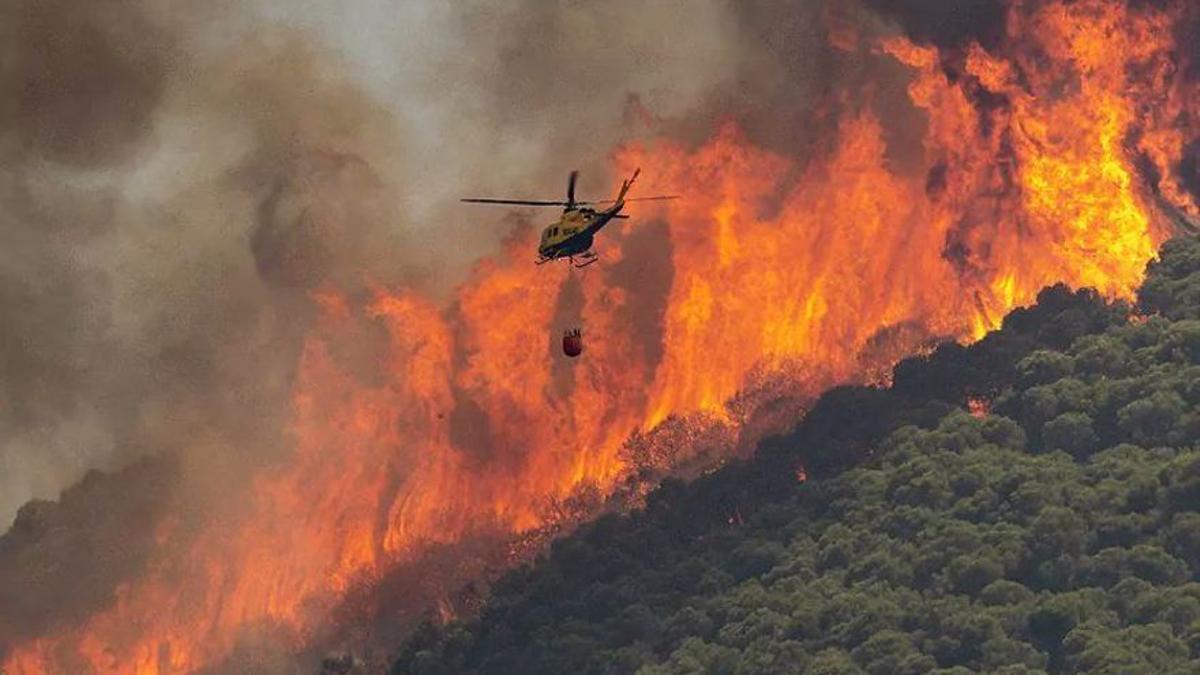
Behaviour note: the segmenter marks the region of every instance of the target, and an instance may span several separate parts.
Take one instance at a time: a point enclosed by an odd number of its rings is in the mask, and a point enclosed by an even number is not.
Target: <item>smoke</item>
[[[1192,4],[1189,14],[1179,23],[1175,42],[1183,48],[1182,61],[1189,81],[1193,83],[1200,82],[1200,8]],[[1182,184],[1189,191],[1196,202],[1200,204],[1200,138],[1194,138],[1185,149],[1180,164],[1177,169]],[[1200,104],[1192,104],[1191,115],[1200,115]]]
[[[1183,184],[1191,193],[1196,200],[1200,202],[1200,139],[1196,139],[1186,149],[1178,170]]]
[[[52,499],[94,468],[112,471],[64,494],[59,505],[32,501],[0,543],[6,573],[0,579],[0,652],[52,625],[75,624],[110,601],[118,585],[142,573],[159,527],[188,528],[237,515],[248,478],[288,452],[286,433],[294,369],[311,320],[308,293],[330,286],[354,295],[377,284],[414,286],[433,296],[450,290],[478,257],[494,251],[513,226],[510,212],[457,204],[460,196],[558,197],[569,169],[582,169],[581,197],[604,198],[613,181],[606,173],[612,147],[655,126],[698,140],[723,108],[744,114],[753,133],[783,145],[793,120],[753,113],[811,94],[819,85],[805,73],[818,31],[790,44],[768,16],[722,0],[682,4],[425,2],[295,3],[272,0],[208,3],[100,0],[82,5],[61,0],[0,0],[0,379],[0,533],[29,499]],[[670,275],[662,266],[632,259],[620,264],[635,298],[629,319],[645,325],[646,349],[654,353]],[[367,380],[378,367],[370,335],[362,336],[362,347],[334,357]],[[636,235],[661,259],[669,245],[662,227]],[[145,455],[179,458],[165,465],[119,470]],[[65,571],[51,589],[38,581],[47,569]],[[56,567],[59,560],[93,562],[81,569]],[[808,1],[797,16],[819,18]]]
[[[171,42],[161,29],[150,22],[129,2],[90,3],[81,8],[60,0],[44,2],[7,2],[0,10],[6,47],[3,73],[0,82],[5,94],[2,109],[6,149],[25,161],[44,160],[78,168],[100,167],[131,154],[150,130],[152,114],[163,93],[167,60],[171,59]]]
[[[284,31],[260,32],[254,40],[202,50],[194,46],[235,22],[192,13],[153,13],[148,5],[125,0],[75,6],[13,0],[0,9],[8,36],[0,78],[1,200],[0,306],[6,319],[0,327],[0,518],[8,522],[18,505],[33,497],[52,497],[91,467],[114,469],[139,454],[178,451],[206,438],[250,460],[276,443],[304,321],[302,290],[322,281],[342,282],[350,267],[386,283],[403,277],[371,262],[400,247],[384,202],[391,188],[356,153],[367,147],[383,153],[394,147],[390,114],[372,103],[303,40]]]
[[[116,216],[126,207],[106,168],[125,161],[144,145],[151,131],[151,117],[165,90],[166,63],[171,57],[168,37],[128,3],[95,3],[81,9],[68,2],[5,2],[0,9],[0,37],[5,45],[0,63],[0,298],[0,427],[0,521],[8,523],[17,505],[35,495],[51,495],[87,466],[113,459],[115,438],[136,407],[133,382],[112,376],[129,361],[104,363],[120,352],[109,309],[111,281],[90,255],[90,249],[114,233]]]
[[[115,481],[94,471],[62,494],[58,502],[32,501],[22,507],[12,529],[0,541],[0,608],[0,654],[14,642],[42,634],[62,622],[80,622],[109,604],[114,587],[142,572],[153,547],[158,517],[175,492],[179,477],[178,466],[169,456],[161,455],[135,463],[122,470]],[[71,583],[37,583],[49,575]],[[120,542],[120,545],[96,546],[97,541]],[[127,485],[137,485],[137,490],[129,490]]]
[[[884,15],[894,17],[914,40],[942,47],[964,46],[971,42],[977,42],[986,48],[994,47],[1004,36],[1006,4],[1005,0],[867,0],[869,5]]]
[[[554,197],[568,169],[584,168],[581,193],[606,193],[607,152],[638,129],[625,114],[634,96],[659,116],[683,118],[717,93],[733,91],[758,56],[733,6],[718,1],[675,6],[623,2],[599,4],[363,3],[350,10],[329,3],[296,11],[289,2],[225,3],[206,8],[123,0],[87,4],[6,0],[0,7],[5,48],[0,63],[0,244],[0,431],[0,521],[9,521],[21,502],[54,496],[90,468],[116,469],[137,455],[184,449],[202,438],[252,462],[278,448],[288,386],[306,319],[304,292],[329,283],[351,291],[371,283],[416,284],[433,291],[450,287],[473,259],[494,249],[505,232],[503,212],[464,209],[453,202],[468,193]]]

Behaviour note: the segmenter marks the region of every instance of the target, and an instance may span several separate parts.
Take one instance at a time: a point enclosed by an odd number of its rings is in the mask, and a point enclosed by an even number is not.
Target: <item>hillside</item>
[[[504,578],[478,620],[439,627],[428,623],[403,646],[396,673],[879,673],[1194,672],[1200,655],[1200,327],[1200,240],[1179,238],[1163,246],[1160,261],[1151,264],[1136,308],[1102,302],[1094,293],[1055,287],[1043,291],[1036,306],[1009,314],[1001,329],[969,348],[946,344],[932,354],[900,363],[890,389],[845,387],[827,393],[792,433],[763,443],[754,459],[725,467],[690,484],[667,480],[649,499],[644,511],[607,516],[556,543],[543,559]]]

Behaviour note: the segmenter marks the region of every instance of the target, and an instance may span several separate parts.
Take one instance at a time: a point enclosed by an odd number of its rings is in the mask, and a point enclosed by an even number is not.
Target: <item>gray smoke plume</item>
[[[250,460],[274,450],[305,319],[304,291],[329,283],[351,292],[365,282],[412,284],[436,294],[451,287],[474,258],[494,250],[505,233],[504,212],[458,206],[460,195],[556,197],[570,168],[584,169],[580,192],[600,197],[611,184],[605,169],[610,148],[638,131],[625,114],[633,97],[664,120],[689,120],[720,108],[742,91],[753,108],[766,108],[781,85],[799,99],[812,84],[801,63],[815,48],[800,40],[776,57],[783,34],[761,40],[774,18],[730,2],[666,3],[417,3],[295,4],[274,0],[212,3],[201,8],[180,2],[4,0],[0,4],[0,404],[0,523],[8,524],[21,502],[54,496],[90,468],[114,469],[141,455],[200,445]],[[800,16],[817,16],[812,2],[799,4]]]
[[[7,523],[17,505],[34,495],[52,495],[89,466],[114,460],[117,435],[123,435],[136,407],[136,371],[118,377],[135,359],[116,358],[125,355],[112,306],[114,288],[97,248],[118,232],[117,220],[129,207],[107,169],[128,161],[148,141],[155,109],[162,102],[172,50],[170,37],[127,3],[107,2],[76,8],[72,2],[7,2],[0,6],[0,37],[5,45],[0,60],[0,361],[0,520]]]
[[[940,47],[964,46],[971,42],[977,42],[986,47],[993,46],[1004,37],[1006,7],[1011,4],[1005,0],[867,0],[868,4],[882,14],[893,17],[899,21],[910,37],[919,42],[934,44]]]

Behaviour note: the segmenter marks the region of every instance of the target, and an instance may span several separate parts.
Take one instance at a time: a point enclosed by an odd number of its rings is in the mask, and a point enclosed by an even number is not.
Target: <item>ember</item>
[[[970,397],[967,401],[968,411],[971,416],[978,418],[982,418],[987,417],[990,412],[991,406],[990,400],[982,397]]]

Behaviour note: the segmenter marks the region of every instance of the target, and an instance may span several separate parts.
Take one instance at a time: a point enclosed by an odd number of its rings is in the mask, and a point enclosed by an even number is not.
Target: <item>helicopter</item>
[[[538,257],[535,263],[539,265],[555,260],[566,259],[577,268],[585,267],[596,262],[599,256],[591,250],[597,233],[613,219],[626,219],[630,216],[620,213],[627,202],[677,199],[677,195],[632,198],[626,199],[626,195],[640,173],[640,167],[622,185],[616,198],[612,200],[592,201],[575,201],[575,187],[579,172],[574,170],[569,175],[566,201],[483,199],[462,199],[462,202],[534,206],[564,206],[561,218],[543,229],[537,252]],[[599,210],[589,207],[612,203],[607,209]]]

